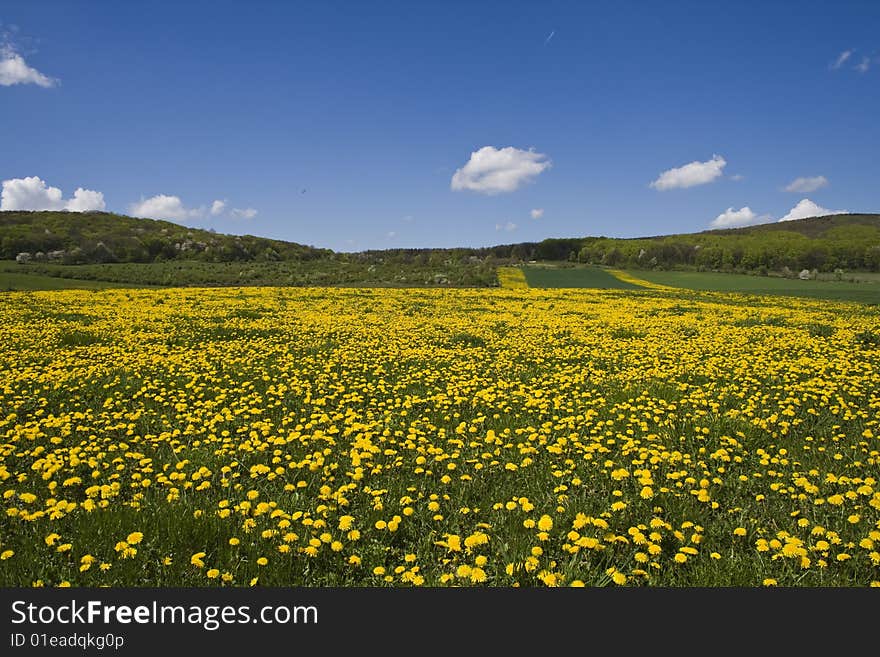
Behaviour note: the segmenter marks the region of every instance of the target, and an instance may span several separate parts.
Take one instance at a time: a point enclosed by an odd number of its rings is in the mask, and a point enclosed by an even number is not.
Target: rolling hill
[[[880,272],[880,214],[843,214],[737,228],[635,238],[587,237],[557,238],[479,248],[370,250],[356,253],[340,253],[301,244],[246,235],[226,235],[172,223],[101,212],[95,213],[0,211],[0,255],[5,271],[84,280],[153,285],[344,285],[351,284],[496,286],[496,266],[534,261],[570,262],[640,270],[684,270],[791,275],[804,269],[826,272]]]
[[[0,211],[0,259],[13,259],[22,253],[28,253],[33,261],[52,261],[69,264],[124,262],[151,262],[173,260],[199,260],[213,262],[302,260],[323,258],[333,252],[296,243],[245,235],[226,235],[207,230],[191,228],[167,221],[137,218],[105,212]]]

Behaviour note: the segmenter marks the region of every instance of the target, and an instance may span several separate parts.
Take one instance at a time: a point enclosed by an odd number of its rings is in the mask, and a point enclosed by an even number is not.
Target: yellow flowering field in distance
[[[644,586],[866,586],[880,582],[880,426],[880,329],[876,307],[821,301],[673,291],[222,288],[206,289],[17,292],[0,295],[0,585],[5,586],[419,586]]]

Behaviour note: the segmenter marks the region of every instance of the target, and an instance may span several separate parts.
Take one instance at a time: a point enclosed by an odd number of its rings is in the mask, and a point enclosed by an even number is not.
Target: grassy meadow
[[[700,291],[713,291],[730,292],[759,295],[778,295],[847,301],[854,301],[869,304],[880,304],[880,281],[865,276],[866,280],[860,282],[825,280],[804,280],[778,277],[708,272],[666,271],[630,271],[631,275],[654,284]]]
[[[542,264],[521,267],[530,287],[543,288],[579,288],[672,289],[726,292],[764,296],[785,296],[860,302],[867,304],[880,304],[880,281],[871,273],[861,274],[859,281],[813,280],[792,279],[779,276],[765,276],[712,272],[608,269],[587,265],[547,265]]]
[[[873,307],[834,301],[659,290],[256,288],[14,292],[0,294],[0,500],[0,586],[559,586],[867,586],[880,583],[880,394],[880,321]]]
[[[5,271],[0,270],[0,291],[47,290],[74,289],[101,289],[125,287],[148,287],[136,285],[97,280],[88,280],[65,278],[33,273],[24,273]]]
[[[589,266],[560,268],[543,266],[539,267],[534,266],[522,268],[529,287],[542,288],[583,288],[606,289],[641,289],[638,285],[621,280],[605,269]]]

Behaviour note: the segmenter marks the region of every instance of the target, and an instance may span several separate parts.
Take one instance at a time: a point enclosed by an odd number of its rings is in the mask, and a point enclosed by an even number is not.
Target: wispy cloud
[[[830,184],[828,180],[825,176],[821,176],[811,177],[799,177],[794,180],[785,187],[784,191],[788,192],[807,193],[815,191]]]
[[[251,219],[258,215],[258,211],[253,208],[238,209],[240,208],[234,208],[230,210],[230,215],[235,218],[246,219]]]
[[[869,57],[863,55],[861,61],[853,68],[860,73],[865,73],[870,69],[871,61]]]
[[[535,208],[530,211],[530,215],[532,219],[539,219],[543,217],[544,213],[544,209],[542,208]]]
[[[830,66],[831,70],[836,70],[840,68],[853,54],[854,50],[851,49],[841,52],[835,60]]]
[[[544,41],[544,45],[547,45],[553,37],[555,34],[555,30],[553,30],[546,38]]]
[[[649,185],[653,188],[662,191],[679,188],[685,188],[710,183],[719,178],[726,163],[725,159],[718,155],[713,155],[712,159],[704,162],[694,161],[679,167],[663,171],[658,178]]]
[[[496,231],[502,231],[511,232],[517,230],[517,224],[508,221],[504,224],[498,223],[495,226]]]

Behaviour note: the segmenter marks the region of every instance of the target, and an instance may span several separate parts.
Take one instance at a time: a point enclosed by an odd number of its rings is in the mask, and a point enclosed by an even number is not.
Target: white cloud
[[[78,212],[101,211],[105,209],[105,203],[102,193],[81,188],[77,188],[72,199],[64,199],[61,189],[48,186],[43,180],[36,176],[17,179],[10,179],[2,181],[2,193],[0,193],[0,210],[66,210]]]
[[[858,64],[853,68],[861,73],[865,73],[869,70],[871,61],[869,57],[863,56],[859,64]]]
[[[836,60],[830,67],[835,70],[840,68],[852,55],[854,51],[852,50],[845,50],[839,54]]]
[[[394,231],[389,231],[386,235],[386,236],[388,239],[392,239],[396,237],[397,233]]]
[[[780,222],[794,220],[811,217],[824,216],[836,214],[844,214],[848,212],[847,210],[831,210],[823,208],[810,200],[805,198],[799,202],[784,216],[779,220]]]
[[[523,184],[531,181],[552,165],[544,154],[536,153],[532,149],[526,150],[509,147],[498,149],[491,146],[485,146],[471,153],[469,161],[462,167],[456,170],[451,180],[451,190],[469,190],[490,195],[515,191]]]
[[[752,211],[750,207],[746,206],[738,210],[734,210],[731,206],[724,212],[718,215],[710,224],[712,228],[727,228],[744,226],[761,222],[769,218],[767,215],[757,215]]]
[[[797,178],[785,187],[784,191],[788,192],[807,193],[817,190],[828,185],[827,177],[819,175],[821,176],[809,177],[801,177]]]
[[[66,204],[66,210],[77,212],[102,211],[105,209],[105,203],[103,193],[91,190],[81,188],[77,188],[72,199],[68,200]]]
[[[160,194],[149,198],[138,201],[129,205],[129,212],[132,216],[175,221],[211,216],[219,216],[226,212],[228,217],[243,219],[252,219],[258,214],[258,210],[251,208],[232,208],[227,210],[228,206],[228,201],[218,199],[213,201],[210,207],[201,206],[194,208],[187,208],[179,196]]]
[[[241,209],[237,208],[233,208],[230,213],[233,217],[247,219],[251,219],[255,217],[258,213],[257,209],[249,208]]]
[[[57,85],[57,80],[49,77],[28,65],[22,56],[15,51],[10,45],[2,45],[0,49],[0,86],[10,86],[18,84],[34,84],[41,87],[48,88]]]
[[[543,217],[544,213],[544,209],[542,208],[535,208],[530,211],[530,216],[534,219],[539,219]]]
[[[661,173],[657,180],[650,183],[650,187],[662,191],[678,188],[685,188],[710,183],[722,175],[722,170],[726,164],[725,158],[714,154],[711,160],[704,162],[694,161],[677,168],[670,169]]]
[[[129,213],[133,216],[164,220],[183,220],[203,216],[204,208],[187,209],[178,196],[160,194],[155,196],[132,203],[129,207]]]
[[[505,223],[507,224],[501,224],[499,223],[495,225],[496,231],[504,231],[511,232],[517,229],[517,224],[510,222]]]
[[[744,180],[745,176],[741,174],[734,174],[730,176],[730,179],[734,181],[740,181]]]

